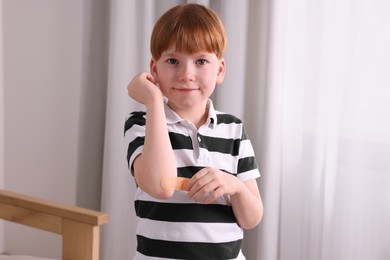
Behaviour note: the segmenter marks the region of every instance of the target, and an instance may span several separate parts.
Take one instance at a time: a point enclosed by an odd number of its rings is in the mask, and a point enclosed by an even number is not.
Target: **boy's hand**
[[[157,98],[162,98],[162,94],[159,88],[155,85],[155,81],[152,75],[146,72],[142,72],[138,74],[130,81],[130,82],[127,87],[129,96],[138,102],[147,106],[151,102]]]
[[[204,204],[209,204],[218,198],[224,195],[233,195],[239,192],[243,189],[245,185],[238,178],[233,175],[226,173],[214,168],[203,168],[192,177],[188,185],[188,196],[192,198],[197,202],[204,200]]]

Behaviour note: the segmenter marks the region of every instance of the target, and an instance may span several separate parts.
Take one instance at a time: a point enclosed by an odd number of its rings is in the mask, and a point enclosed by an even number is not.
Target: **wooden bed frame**
[[[62,260],[99,260],[100,225],[104,224],[108,222],[108,215],[105,213],[74,206],[67,205],[20,194],[4,190],[0,190],[0,218],[9,221],[21,224],[62,235]]]

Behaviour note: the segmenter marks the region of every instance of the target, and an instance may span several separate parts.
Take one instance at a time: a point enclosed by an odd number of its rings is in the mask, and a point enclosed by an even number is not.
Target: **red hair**
[[[193,53],[199,51],[205,51],[215,53],[218,58],[222,58],[226,49],[227,43],[227,39],[224,27],[217,13],[213,10],[202,5],[196,4],[184,4],[173,7],[161,16],[155,24],[151,37],[150,48],[153,59],[158,60],[164,51],[173,46],[177,51],[182,52]]]

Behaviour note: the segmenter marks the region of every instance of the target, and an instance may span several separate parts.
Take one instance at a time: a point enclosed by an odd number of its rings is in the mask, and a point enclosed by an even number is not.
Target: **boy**
[[[252,146],[244,130],[242,122],[236,117],[215,110],[209,98],[217,84],[222,83],[225,73],[225,62],[223,57],[226,47],[226,36],[224,28],[218,16],[213,10],[197,4],[186,4],[173,7],[161,16],[154,27],[151,37],[151,52],[150,73],[142,72],[135,76],[128,86],[128,92],[130,97],[146,106],[146,112],[132,112],[126,121],[125,128],[125,137],[128,144],[127,160],[137,185],[135,208],[138,219],[136,259],[245,259],[241,251],[241,244],[243,237],[243,229],[253,228],[260,222],[263,212],[262,203],[256,180],[260,176],[255,159]],[[179,183],[186,179],[184,186]]]

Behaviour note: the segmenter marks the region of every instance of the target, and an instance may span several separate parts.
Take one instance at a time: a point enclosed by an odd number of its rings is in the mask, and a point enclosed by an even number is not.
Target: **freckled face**
[[[208,99],[214,91],[216,84],[222,83],[225,72],[225,63],[223,59],[218,59],[214,53],[202,52],[198,52],[191,54],[181,52],[177,52],[173,49],[169,49],[163,53],[157,61],[152,60],[150,65],[152,74],[156,82],[159,86],[163,94],[168,98],[170,107],[174,110],[189,110],[198,108],[200,109],[206,107]]]

